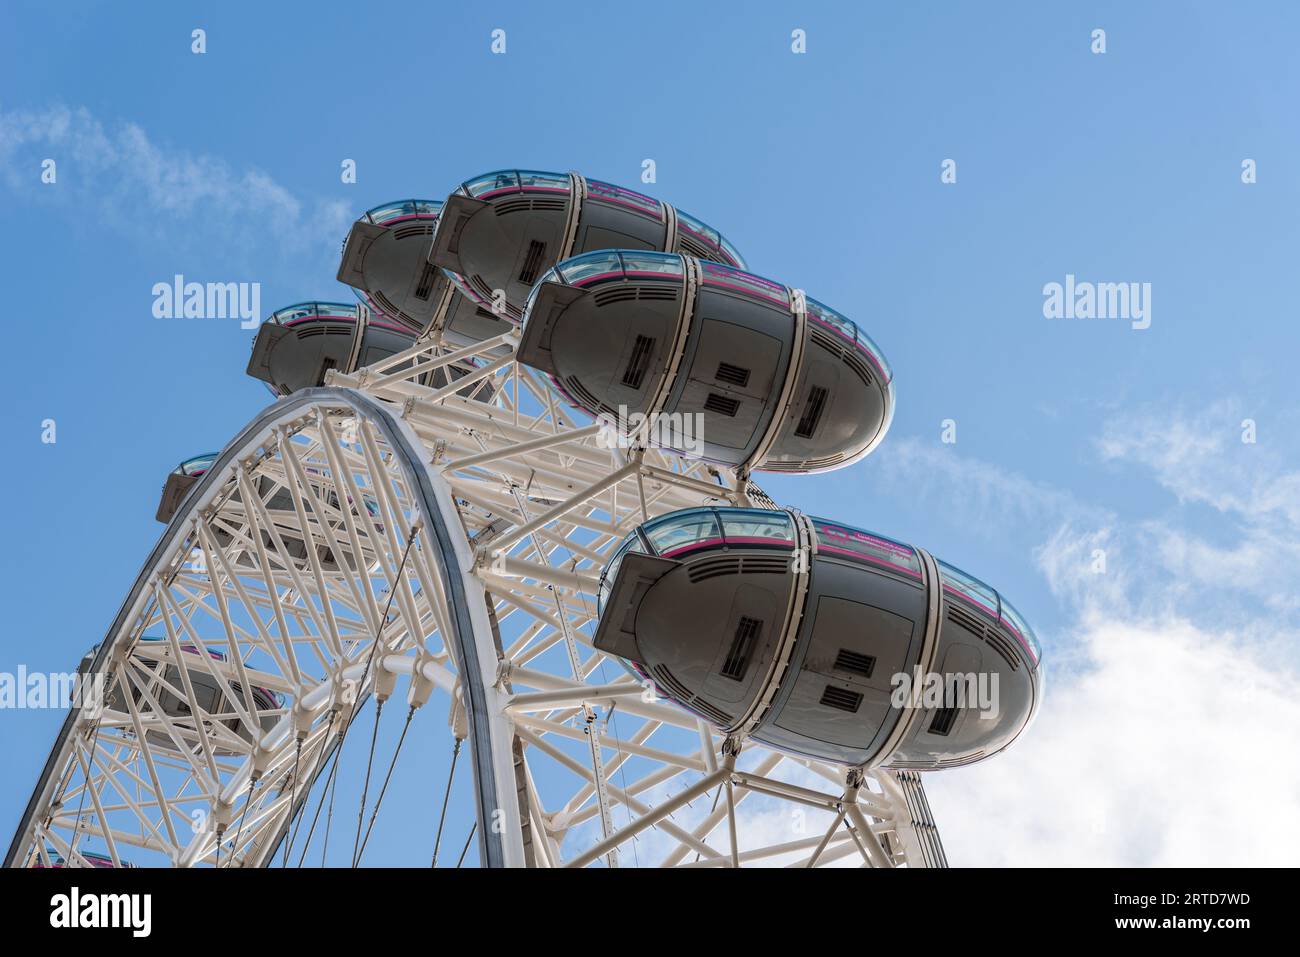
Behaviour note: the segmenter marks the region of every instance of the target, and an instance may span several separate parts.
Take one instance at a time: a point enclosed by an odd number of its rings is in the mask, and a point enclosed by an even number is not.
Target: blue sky
[[[1300,334],[1292,293],[1300,198],[1300,129],[1294,121],[1300,65],[1292,53],[1300,14],[1291,4],[871,4],[621,5],[597,9],[497,2],[332,4],[6,4],[0,11],[0,215],[12,345],[0,384],[8,464],[0,475],[4,609],[0,670],[69,668],[103,633],[160,529],[151,518],[166,470],[185,457],[217,448],[269,400],[261,384],[243,375],[252,335],[232,321],[153,319],[151,287],[180,273],[196,281],[260,281],[264,312],[304,298],[351,298],[333,278],[346,225],[364,209],[398,197],[442,198],[458,181],[499,166],[569,170],[648,191],[720,227],[759,273],[800,288],[858,321],[895,367],[898,409],[890,436],[868,460],[840,473],[764,481],[777,500],[918,543],[1003,590],[1041,632],[1053,685],[1032,736],[993,763],[933,780],[932,799],[954,862],[1251,863],[1278,854],[1278,833],[1213,841],[1219,815],[1179,797],[1218,774],[1253,783],[1273,820],[1300,820],[1292,696],[1300,610],[1300,408],[1293,372]],[[1151,325],[1043,318],[1043,287],[1070,274],[1087,281],[1151,283]],[[62,715],[0,713],[7,786],[0,790],[0,830],[16,819]],[[432,715],[419,759],[400,767],[390,802],[431,837],[447,757],[441,716]],[[419,863],[400,827],[381,824],[368,862]],[[42,159],[57,159],[58,183],[41,184]],[[507,54],[489,52],[492,29],[507,30]],[[207,54],[190,53],[194,28],[207,30]],[[57,420],[57,444],[40,443],[44,418]],[[645,158],[656,161],[657,183],[638,184]],[[357,184],[340,182],[342,160],[357,161]],[[790,51],[794,28],[807,31],[807,54]],[[957,161],[957,183],[940,183],[943,160]],[[956,420],[957,443],[940,442],[942,420]],[[1258,182],[1242,184],[1242,160],[1256,160]],[[1089,51],[1093,29],[1106,30],[1106,53]],[[1245,418],[1255,420],[1258,442],[1240,441]],[[1106,573],[1091,572],[1094,549],[1106,550]],[[448,831],[453,844],[467,833],[463,816]]]

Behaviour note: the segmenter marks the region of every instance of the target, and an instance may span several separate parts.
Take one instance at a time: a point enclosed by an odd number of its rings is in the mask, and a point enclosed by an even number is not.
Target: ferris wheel
[[[321,803],[338,781],[340,752],[363,712],[393,707],[437,725],[471,780],[473,839],[482,866],[947,866],[920,774],[974,762],[1011,745],[1041,702],[1040,648],[1028,624],[996,589],[905,542],[777,505],[752,480],[753,471],[807,473],[848,466],[877,448],[893,415],[892,373],[879,348],[852,320],[800,291],[749,272],[738,250],[710,225],[652,197],[578,175],[504,169],[465,182],[444,201],[402,200],[365,212],[346,239],[338,278],[356,289],[355,303],[308,301],[274,312],[259,330],[248,367],[278,398],[218,452],[185,461],[168,477],[157,516],[167,524],[105,636],[79,668],[95,692],[70,709],[10,845],[5,866],[291,866],[322,833]],[[897,676],[993,674],[1001,691],[997,713],[923,697],[921,680],[899,697]],[[389,785],[366,777],[376,816]],[[365,849],[359,825],[353,863]]]

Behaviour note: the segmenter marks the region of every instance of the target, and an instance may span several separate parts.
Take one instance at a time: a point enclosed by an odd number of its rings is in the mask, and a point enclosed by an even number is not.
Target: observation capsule
[[[384,316],[375,314],[362,304],[311,301],[292,305],[274,313],[260,326],[246,374],[266,382],[274,395],[283,397],[304,388],[324,385],[327,373],[333,369],[349,374],[409,348],[415,344],[415,334]],[[415,378],[418,383],[439,389],[447,383],[445,368],[440,367]],[[459,393],[466,396],[491,397],[491,385],[473,383]],[[463,363],[451,366],[452,382],[469,374],[473,368]],[[409,360],[385,371],[394,372],[410,366]]]
[[[156,520],[164,524],[169,523],[184,497],[216,460],[217,453],[208,453],[185,460],[168,474],[156,513]]]
[[[334,369],[349,373],[410,347],[414,342],[414,333],[357,304],[309,301],[296,304],[272,313],[260,327],[246,373],[267,383],[275,395],[286,396],[301,389],[323,385],[327,371]]]
[[[434,233],[430,262],[461,276],[472,290],[489,303],[502,298],[517,321],[532,283],[557,262],[585,252],[611,248],[675,251],[744,269],[745,263],[737,250],[717,230],[674,207],[639,193],[577,174],[521,170],[500,170],[481,175],[462,184],[445,202]]]
[[[662,694],[727,733],[742,733],[774,748],[848,766],[935,769],[972,763],[1006,748],[1028,724],[1041,699],[1040,646],[1022,616],[993,588],[919,549],[870,532],[784,510],[697,508],[670,513],[641,525],[620,545],[602,573],[596,647],[624,659]]]
[[[122,860],[120,865],[114,864],[112,857],[108,855],[78,850],[77,854],[84,860],[89,867],[96,869],[135,868],[136,865],[128,861]],[[49,864],[44,863],[38,859],[36,863],[32,865],[32,869],[65,869],[69,867],[63,856],[52,850],[48,852]]]
[[[198,734],[183,679],[176,664],[166,660],[171,648],[162,638],[145,636],[139,641],[159,651],[159,658],[152,660],[145,654],[131,660],[143,688],[131,681],[126,682],[129,692],[115,679],[104,688],[103,707],[109,711],[130,714],[127,693],[137,711],[150,706],[144,690],[158,703],[159,710],[173,721],[173,730],[187,747],[199,747]],[[267,733],[279,719],[277,712],[285,706],[279,693],[254,686],[247,695],[240,684],[231,677],[218,678],[219,667],[207,668],[203,665],[199,648],[185,643],[180,649],[187,659],[185,666],[196,703],[209,716],[245,742],[253,743],[253,736],[238,717],[240,710],[258,710],[261,733]],[[166,728],[157,725],[144,731],[152,746],[175,751],[178,745]],[[83,658],[77,672],[88,674],[100,646],[95,645]],[[237,753],[233,748],[216,743],[213,753],[225,756]],[[208,658],[223,664],[227,657],[219,651],[207,651]],[[231,694],[238,705],[232,703]]]
[[[255,485],[271,526],[277,528],[280,546],[265,526],[260,530],[264,549],[275,551],[301,569],[309,569],[307,546],[302,535],[298,533],[298,516],[291,493],[265,476],[258,476]],[[209,453],[186,460],[169,473],[155,518],[165,524],[169,523],[190,490],[212,466],[218,453]],[[364,514],[354,506],[349,510],[371,534],[382,535],[384,529],[378,504],[370,496],[363,496]],[[340,509],[339,496],[332,486],[327,488],[316,482],[317,469],[307,465],[305,472],[313,494],[323,497],[324,506],[336,513]],[[321,540],[320,532],[313,534],[315,554],[324,572],[335,572],[340,569],[334,549]],[[261,570],[259,558],[253,548],[239,550],[233,562],[236,568]],[[335,535],[340,551],[344,554],[347,568],[354,571],[356,564],[352,557],[350,538],[340,529]],[[232,540],[229,532],[221,527],[210,528],[216,547],[225,550]],[[229,492],[232,501],[240,502],[241,492],[236,488]],[[194,553],[189,560],[192,566],[200,559],[202,553]],[[309,515],[316,515],[309,504],[304,502]],[[347,500],[351,506],[354,500],[349,494]]]
[[[508,332],[514,324],[501,306],[494,311],[492,303],[471,291],[460,276],[447,272],[428,261],[433,234],[443,204],[437,200],[415,199],[383,204],[364,213],[353,225],[345,242],[337,280],[353,287],[371,311],[421,337],[440,332],[444,340],[459,348]]]
[[[729,466],[785,472],[813,472],[843,467],[864,457],[882,441],[893,415],[892,372],[876,344],[845,316],[796,290],[730,266],[675,254],[605,249],[566,260],[541,277],[528,298],[518,360],[550,374],[561,392],[591,415],[615,419],[626,433],[645,426],[654,430],[653,443]]]

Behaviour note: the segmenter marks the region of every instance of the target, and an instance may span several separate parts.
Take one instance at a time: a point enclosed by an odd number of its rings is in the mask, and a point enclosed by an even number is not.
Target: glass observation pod
[[[254,343],[247,374],[267,383],[274,395],[282,397],[304,388],[324,385],[327,372],[334,368],[349,374],[415,345],[415,333],[397,324],[386,316],[373,313],[364,304],[310,301],[296,304],[275,312],[263,322]],[[438,388],[446,384],[446,372],[440,368],[417,378],[418,383]],[[476,383],[463,390],[462,394],[490,395],[490,386]],[[469,374],[471,367],[463,364],[451,367],[453,380]]]
[[[603,571],[599,587],[600,618],[594,646],[625,660],[663,695],[727,733],[743,732],[770,746],[843,765],[930,769],[968,764],[1006,748],[1029,723],[1041,699],[1040,646],[1025,621],[995,589],[914,547],[873,533],[794,512],[736,508],[697,508],[674,512],[641,525],[623,541]]]
[[[276,395],[285,396],[304,388],[323,385],[327,371],[335,368],[347,374],[410,347],[414,342],[414,333],[358,304],[310,301],[295,304],[272,313],[260,327],[247,370],[248,374],[269,384]]]
[[[502,291],[512,315],[518,320],[527,294],[535,280],[560,260],[595,250],[617,248],[680,252],[744,269],[744,259],[717,230],[669,205],[639,193],[576,174],[504,169],[479,176],[461,185],[446,201],[436,228],[430,257],[431,263],[458,274],[484,299],[492,301],[496,290]]]
[[[286,555],[294,559],[303,570],[308,568],[305,540],[294,531],[298,526],[297,513],[291,493],[263,475],[257,478],[258,493],[272,523],[277,529]],[[211,467],[218,453],[210,453],[186,460],[169,473],[155,519],[165,524],[170,522],[189,491]],[[337,572],[339,567],[334,550],[318,540],[315,547],[322,571]],[[363,503],[375,534],[383,534],[384,528],[379,507],[374,499],[364,495]],[[235,567],[260,569],[259,560],[251,549],[245,549],[234,561]],[[345,553],[347,569],[355,570],[356,565],[351,556],[350,543],[345,536],[339,536],[340,549]],[[223,529],[214,529],[213,534],[216,545],[224,550],[229,544],[232,536]],[[331,487],[325,495],[325,504],[330,509],[339,511],[339,497]],[[276,547],[270,532],[264,529],[261,534],[264,546],[273,551]],[[317,495],[321,491],[311,478],[320,472],[309,465],[305,471]],[[239,501],[241,493],[237,488],[230,493],[233,501]],[[355,507],[350,510],[354,516],[361,516]],[[304,506],[311,513],[311,506],[304,502]],[[347,496],[350,505],[355,501]]]
[[[249,696],[231,673],[223,673],[220,680],[213,672],[225,672],[215,667],[210,671],[202,662],[198,648],[191,644],[181,644],[181,651],[187,657],[186,670],[196,701],[205,713],[228,732],[246,743],[254,743],[253,736],[238,716],[240,710],[257,709],[261,733],[267,733],[273,728],[285,706],[284,696],[265,688],[253,687]],[[133,659],[140,682],[157,703],[161,712],[173,721],[174,729],[187,748],[198,747],[199,739],[180,671],[176,664],[163,660],[171,654],[168,644],[163,638],[146,636],[140,642],[158,646],[159,659],[141,661],[147,654]],[[103,703],[105,710],[130,715],[122,682],[114,680],[105,689]],[[177,750],[177,743],[165,727],[159,724],[144,731],[151,744],[162,749]],[[149,704],[140,686],[128,681],[132,703],[138,711]],[[84,656],[78,668],[79,675],[89,674],[100,645],[95,645]],[[213,754],[225,756],[237,753],[229,741],[223,746],[218,736],[213,745]],[[227,657],[221,652],[208,650],[207,655],[215,662],[225,663]],[[223,680],[239,705],[233,704],[223,687]]]
[[[98,869],[114,869],[120,867],[124,869],[135,868],[136,864],[123,860],[119,865],[114,863],[111,856],[83,851],[78,851],[77,855],[84,860],[88,867]],[[48,853],[49,862],[47,865],[40,857],[31,865],[32,869],[64,869],[70,867],[62,856],[51,849]]]
[[[358,296],[374,312],[422,337],[440,330],[445,340],[460,348],[509,331],[515,324],[503,308],[494,313],[489,302],[471,292],[461,277],[431,264],[429,256],[434,229],[443,204],[437,200],[413,199],[384,204],[366,212],[354,224],[344,244],[337,280],[353,287]]]
[[[184,461],[170,472],[165,483],[156,513],[156,520],[165,524],[169,522],[185,496],[202,475],[209,469],[216,458],[216,453],[207,453]]]
[[[593,415],[624,420],[638,412],[651,423],[653,443],[729,466],[788,472],[812,472],[842,467],[863,458],[885,437],[894,411],[892,373],[880,350],[855,324],[834,310],[787,287],[733,267],[680,255],[626,250],[603,250],[566,260],[540,278],[528,297],[518,360],[548,373],[572,403]]]

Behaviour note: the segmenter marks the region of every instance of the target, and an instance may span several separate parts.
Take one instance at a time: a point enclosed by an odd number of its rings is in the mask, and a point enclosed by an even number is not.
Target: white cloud
[[[1288,865],[1300,840],[1300,766],[1294,741],[1300,722],[1295,651],[1300,643],[1300,475],[1272,445],[1241,443],[1242,404],[1227,399],[1190,414],[1174,409],[1129,410],[1106,428],[1096,446],[1103,460],[1173,493],[1169,505],[1134,520],[981,462],[913,441],[895,446],[891,477],[919,495],[975,503],[977,521],[1013,520],[1041,540],[1033,555],[1068,624],[1048,644],[1046,694],[1037,722],[1007,753],[970,768],[927,776],[927,788],[953,865]],[[1105,552],[1105,571],[1096,571],[1097,550]]]
[[[1249,522],[1281,522],[1293,532],[1300,531],[1300,470],[1291,469],[1278,450],[1277,436],[1295,435],[1290,417],[1274,416],[1263,422],[1262,432],[1253,443],[1242,442],[1242,422],[1251,417],[1241,400],[1225,398],[1191,412],[1152,408],[1124,414],[1112,421],[1096,444],[1104,460],[1133,464],[1146,468],[1155,480],[1184,503],[1203,503],[1223,513],[1232,513]]]
[[[955,865],[1113,865],[1168,866],[1288,865],[1300,843],[1300,768],[1294,745],[1300,705],[1293,691],[1300,674],[1278,666],[1273,650],[1229,632],[1207,632],[1184,620],[1134,621],[1097,614],[1086,621],[1066,657],[1049,666],[1045,703],[1034,726],[1009,752],[971,768],[928,776],[927,787],[950,861]]]
[[[86,110],[57,106],[39,111],[0,111],[0,183],[35,200],[62,204],[68,213],[90,214],[120,230],[143,236],[165,236],[170,243],[185,243],[189,236],[220,237],[233,248],[240,243],[264,257],[268,252],[336,257],[352,215],[344,202],[323,199],[307,206],[263,171],[253,168],[237,171],[220,158],[195,154],[153,141],[139,126],[128,122],[106,124]],[[40,186],[41,162],[48,157],[57,162],[57,183]]]
[[[962,456],[951,447],[923,441],[914,437],[891,439],[888,455],[874,465],[883,480],[908,490],[909,494],[921,499],[931,498],[953,502],[953,494],[960,494],[962,520],[969,522],[1001,520],[1042,523],[1068,516],[1104,521],[1107,511],[1086,505],[1067,492],[1013,473],[992,464]]]

